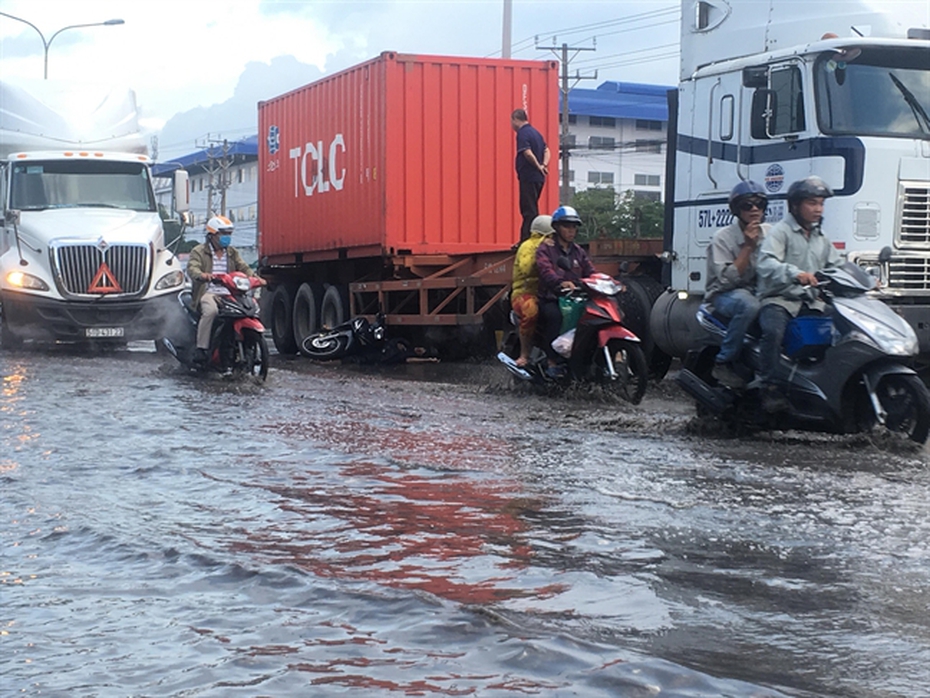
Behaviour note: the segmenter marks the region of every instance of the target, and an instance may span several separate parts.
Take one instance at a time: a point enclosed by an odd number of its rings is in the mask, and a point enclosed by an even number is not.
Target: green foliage
[[[651,238],[662,237],[664,220],[664,203],[637,197],[631,189],[618,196],[613,188],[594,188],[576,193],[570,204],[577,209],[584,223],[579,232],[578,241],[583,241],[598,238]]]

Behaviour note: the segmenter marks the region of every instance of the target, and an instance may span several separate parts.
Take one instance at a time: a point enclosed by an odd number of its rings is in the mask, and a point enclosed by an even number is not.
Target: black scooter
[[[412,353],[409,342],[401,338],[388,339],[384,314],[378,312],[373,323],[363,316],[355,317],[332,328],[309,334],[302,341],[299,348],[302,355],[319,360],[330,360],[354,358],[364,362],[388,364],[404,362]]]
[[[750,382],[745,390],[737,391],[716,383],[711,374],[715,357],[725,335],[726,325],[705,303],[698,312],[698,320],[711,338],[707,345],[687,356],[676,380],[706,410],[730,422],[762,428],[794,428],[845,433],[863,432],[879,425],[919,443],[926,442],[930,428],[930,392],[910,365],[918,350],[918,340],[912,327],[878,298],[877,278],[851,263],[816,273],[821,297],[833,311],[825,318],[796,317],[789,323],[775,381],[790,407],[773,415],[762,410],[759,380]],[[745,339],[740,362],[735,368],[749,377],[761,370],[759,335],[751,331]],[[883,269],[892,255],[889,247],[879,257]]]

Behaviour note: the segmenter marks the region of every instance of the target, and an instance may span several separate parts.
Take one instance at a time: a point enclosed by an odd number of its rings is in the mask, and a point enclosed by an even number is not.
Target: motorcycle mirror
[[[878,260],[880,264],[884,264],[890,261],[892,257],[893,253],[891,246],[886,246],[880,251]]]

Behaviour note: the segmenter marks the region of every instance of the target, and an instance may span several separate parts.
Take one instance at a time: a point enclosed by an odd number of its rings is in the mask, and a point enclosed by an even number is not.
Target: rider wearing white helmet
[[[217,296],[230,293],[223,285],[211,282],[213,271],[229,273],[239,271],[251,276],[256,276],[249,265],[245,263],[238,251],[230,245],[233,228],[232,220],[224,216],[212,216],[205,226],[206,241],[191,250],[186,272],[192,283],[193,304],[199,305],[201,315],[198,326],[196,344],[195,361],[202,363],[206,361],[212,325],[218,311]]]

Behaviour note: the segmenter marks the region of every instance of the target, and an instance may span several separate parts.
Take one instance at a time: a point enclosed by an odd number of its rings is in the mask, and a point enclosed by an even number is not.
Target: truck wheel
[[[274,291],[272,297],[271,320],[271,327],[273,342],[279,354],[293,354],[297,352],[297,347],[293,331],[293,306],[292,293],[288,287],[280,284]]]
[[[319,321],[323,287],[318,284],[303,283],[298,289],[294,299],[292,321],[293,337],[299,351],[303,354],[301,350],[303,339],[319,330]]]
[[[324,293],[321,304],[320,321],[321,328],[333,328],[349,319],[348,314],[349,306],[347,292],[347,288],[336,285],[328,285]]]
[[[655,300],[664,292],[661,284],[647,276],[627,276],[620,279],[627,286],[628,292],[620,296],[621,306],[624,312],[624,324],[640,338],[649,368],[650,380],[658,382],[665,376],[671,364],[672,358],[656,346],[649,330],[650,314]]]

